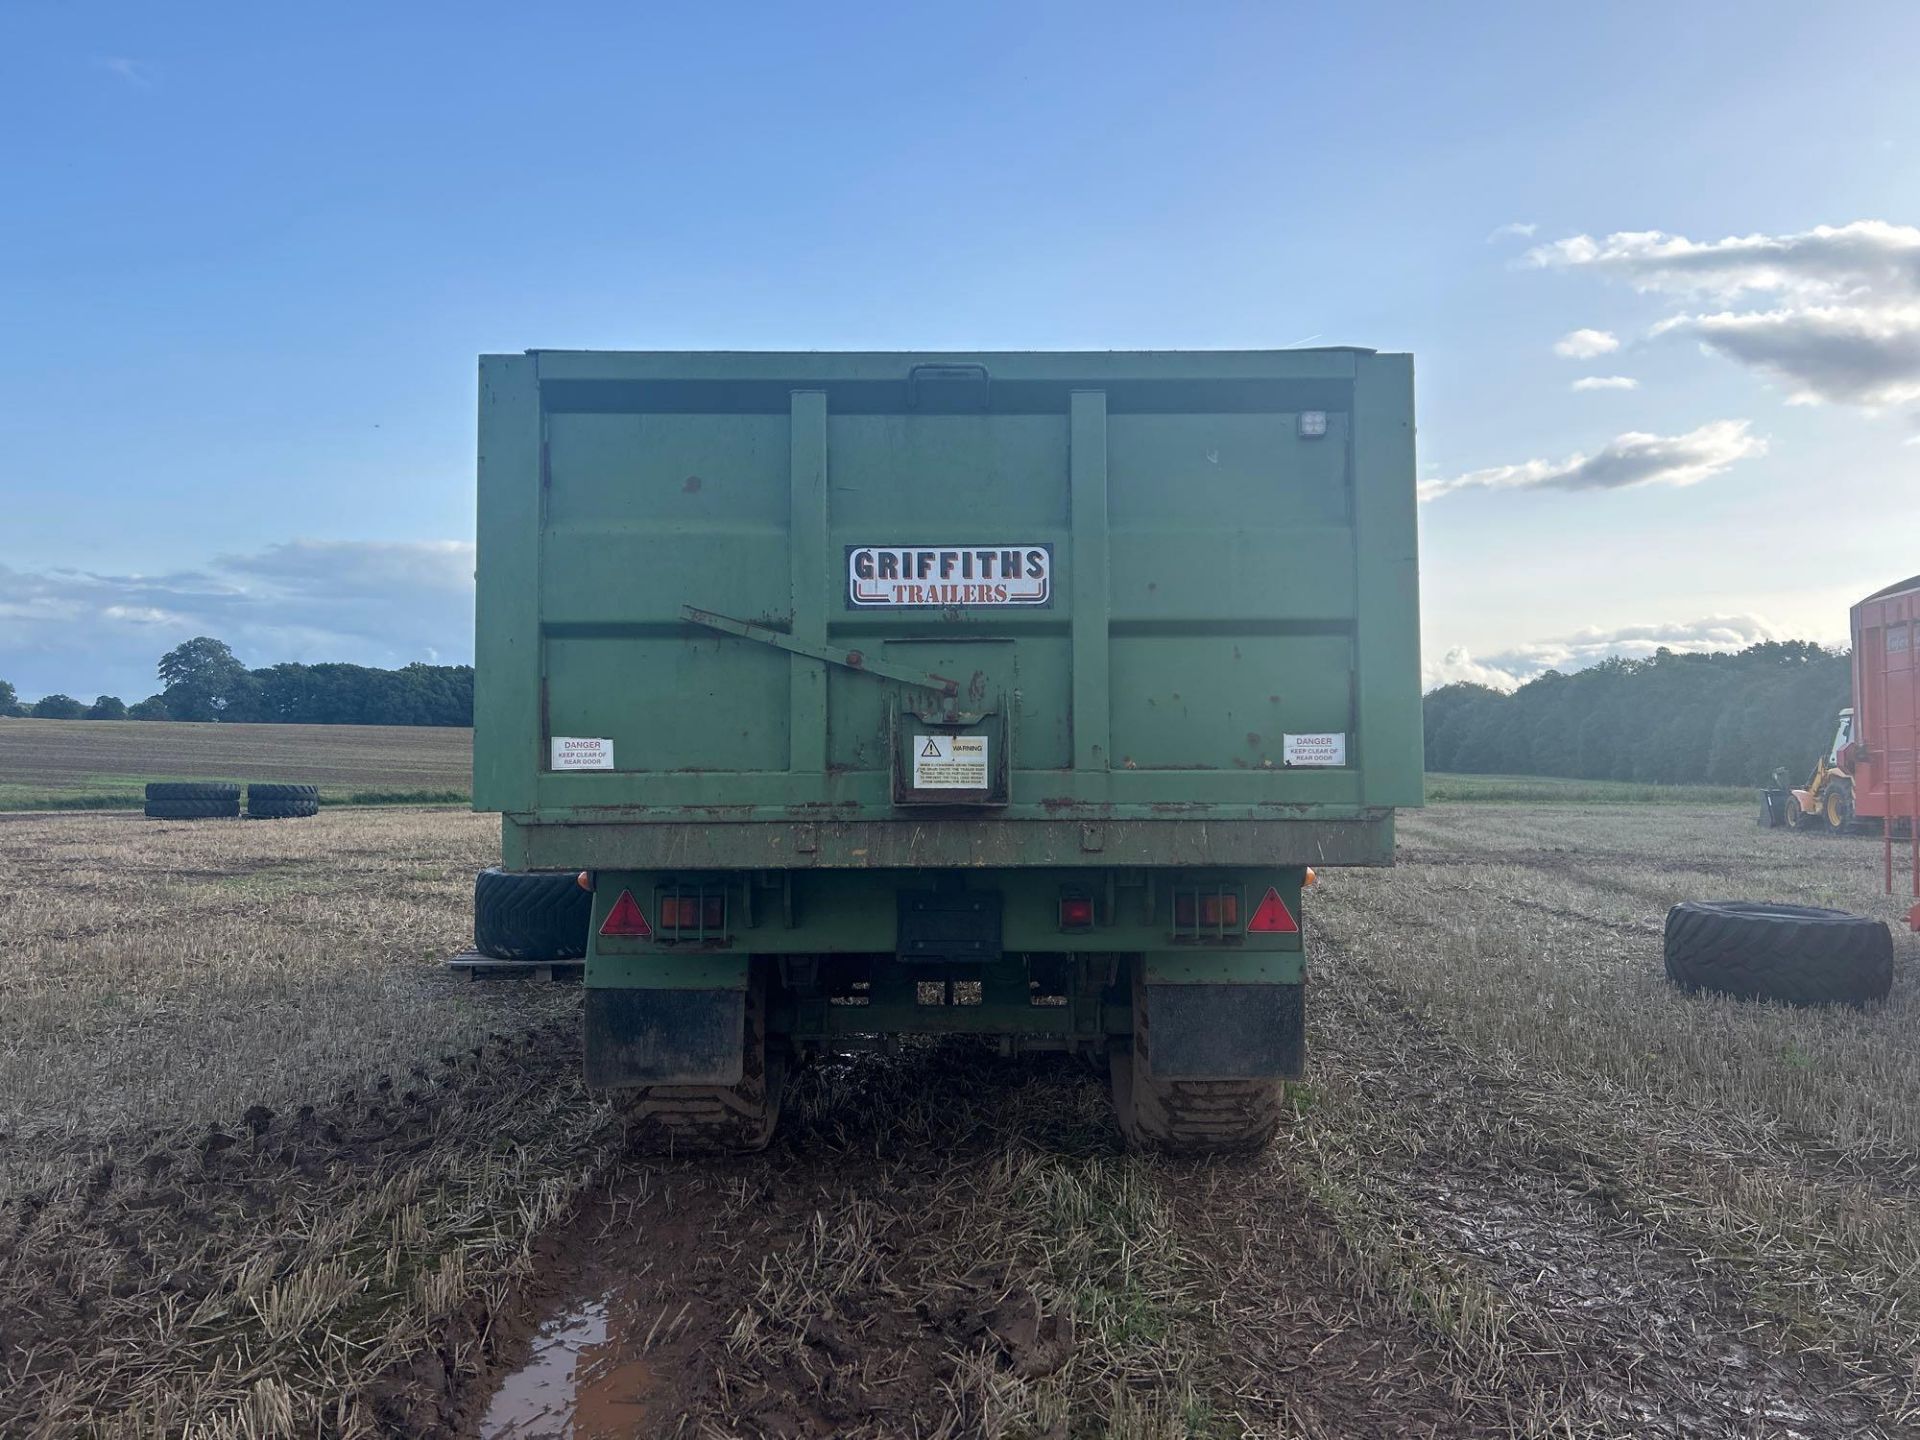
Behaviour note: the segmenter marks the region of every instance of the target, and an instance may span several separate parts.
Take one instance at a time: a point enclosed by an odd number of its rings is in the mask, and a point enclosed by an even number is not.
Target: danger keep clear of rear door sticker
[[[557,737],[551,737],[550,766],[551,770],[614,769],[613,743],[610,738]]]
[[[1346,735],[1342,732],[1307,734],[1285,734],[1283,738],[1283,764],[1289,767],[1338,767],[1346,765]]]
[[[915,735],[913,739],[913,786],[917,789],[988,789],[988,744],[986,736]]]

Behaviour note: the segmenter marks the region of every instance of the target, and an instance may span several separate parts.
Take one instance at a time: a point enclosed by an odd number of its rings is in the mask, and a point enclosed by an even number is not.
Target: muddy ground
[[[1409,820],[1395,876],[1337,875],[1310,897],[1314,1061],[1288,1134],[1269,1156],[1203,1164],[1144,1162],[1121,1153],[1100,1077],[1069,1061],[996,1062],[951,1046],[813,1071],[771,1155],[719,1165],[628,1168],[609,1177],[572,1228],[547,1240],[526,1318],[539,1322],[477,1419],[482,1435],[576,1434],[1346,1436],[1517,1434],[1835,1436],[1914,1433],[1915,1322],[1906,1317],[1916,1157],[1911,1058],[1915,947],[1901,943],[1900,998],[1879,1012],[1810,1015],[1676,995],[1659,978],[1663,910],[1685,895],[1773,895],[1895,912],[1872,894],[1869,845],[1755,833],[1731,815],[1649,810],[1592,814],[1461,808]]]
[[[1794,1011],[1677,994],[1660,975],[1660,921],[1682,897],[1768,897],[1899,914],[1877,891],[1878,845],[1758,831],[1744,810],[1444,806],[1404,820],[1398,870],[1333,874],[1309,896],[1311,1069],[1282,1140],[1264,1157],[1199,1164],[1142,1160],[1121,1151],[1100,1075],[1065,1059],[1004,1061],[952,1044],[812,1068],[798,1080],[772,1150],[748,1161],[635,1164],[619,1158],[606,1115],[578,1088],[573,992],[460,988],[400,944],[341,993],[331,944],[298,973],[219,980],[217,950],[161,987],[91,1002],[60,1053],[120,1036],[150,1069],[201,988],[317,1017],[316,1037],[278,1021],[276,1065],[250,1109],[218,1054],[199,1059],[212,1101],[172,1081],[143,1105],[124,1068],[100,1067],[117,1094],[35,1127],[59,1103],[44,1092],[0,1134],[0,1433],[823,1436],[1920,1435],[1920,1073],[1916,950],[1901,929],[1893,1000],[1870,1011]],[[237,830],[218,844],[189,833],[145,855],[189,914],[221,869],[271,877],[275,894],[353,893],[364,833],[277,855]],[[422,910],[452,899],[479,836],[456,816],[397,832]],[[29,1074],[36,1035],[0,1019],[0,1076]],[[327,1031],[377,1003],[394,1013],[351,1046]],[[113,944],[53,905],[68,927],[39,945]]]

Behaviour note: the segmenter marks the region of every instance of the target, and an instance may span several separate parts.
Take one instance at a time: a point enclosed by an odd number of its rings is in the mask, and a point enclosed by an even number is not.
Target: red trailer
[[[1882,822],[1885,884],[1892,891],[1894,831],[1905,830],[1915,863],[1913,893],[1920,898],[1920,665],[1916,665],[1916,650],[1920,648],[1920,575],[1866,596],[1850,611],[1853,658],[1853,706],[1850,753],[1842,758],[1842,768],[1851,771],[1854,809],[1857,816],[1877,818]],[[1920,929],[1919,903],[1909,918]]]

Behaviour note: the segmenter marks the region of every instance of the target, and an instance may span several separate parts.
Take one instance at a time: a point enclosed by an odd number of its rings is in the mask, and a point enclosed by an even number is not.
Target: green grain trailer
[[[1422,801],[1411,357],[1332,347],[1284,352],[833,354],[535,352],[481,360],[475,806],[501,812],[507,868],[581,870],[594,895],[584,1003],[587,1080],[621,1102],[643,1147],[752,1149],[772,1135],[785,1076],[796,1060],[926,1034],[994,1036],[1004,1050],[1067,1050],[1109,1064],[1121,1125],[1133,1144],[1187,1150],[1249,1147],[1267,1140],[1303,1059],[1305,972],[1299,914],[1309,866],[1390,865],[1395,808]]]

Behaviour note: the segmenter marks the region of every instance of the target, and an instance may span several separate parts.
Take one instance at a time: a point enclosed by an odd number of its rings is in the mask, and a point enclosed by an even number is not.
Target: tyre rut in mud
[[[1709,990],[1743,999],[1771,999],[1793,1004],[1862,1004],[1887,997],[1892,984],[1892,939],[1883,922],[1832,909],[1750,902],[1687,901],[1668,911],[1665,929],[1665,967],[1670,980],[1688,991]]]

